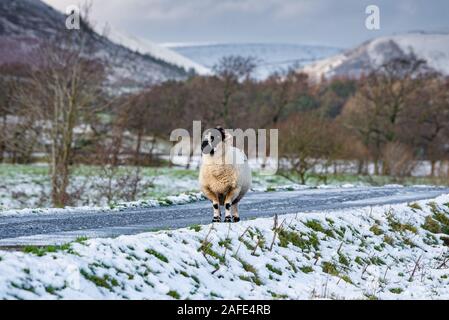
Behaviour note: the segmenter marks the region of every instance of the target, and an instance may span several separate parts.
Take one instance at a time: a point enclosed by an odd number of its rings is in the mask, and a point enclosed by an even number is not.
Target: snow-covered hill
[[[233,55],[248,57],[249,56],[257,58],[258,66],[255,72],[255,76],[260,79],[266,78],[271,73],[278,71],[282,71],[292,67],[304,66],[313,62],[339,53],[341,50],[337,48],[321,46],[315,46],[292,44],[280,44],[272,43],[254,44],[246,43],[238,44],[234,43],[221,44],[217,43],[203,44],[173,43],[164,45],[196,62],[210,69],[219,62],[222,57]]]
[[[200,64],[195,62],[167,47],[162,46],[145,39],[130,35],[112,28],[109,29],[106,35],[111,41],[124,46],[134,51],[136,51],[142,54],[147,54],[166,62],[183,68],[187,70],[194,70],[197,74],[204,75],[210,74],[210,69]]]
[[[394,58],[401,57],[414,53],[418,58],[426,60],[429,67],[445,75],[449,75],[449,34],[441,33],[411,33],[377,38],[364,43],[358,47],[325,59],[304,67],[301,71],[308,73],[313,79],[319,79],[323,76],[327,78],[335,76],[343,76],[358,77],[362,74],[367,73],[371,70]]]
[[[434,199],[407,204],[367,207],[333,211],[304,212],[279,216],[277,225],[272,218],[264,218],[232,224],[194,225],[189,228],[102,239],[78,238],[74,243],[45,247],[26,247],[23,252],[0,251],[0,298],[5,299],[385,299],[449,299],[447,218],[449,213],[449,194]]]
[[[34,51],[46,41],[51,41],[58,34],[65,30],[65,15],[42,2],[41,0],[0,0],[0,64],[11,63],[20,63],[33,64]],[[94,47],[92,58],[103,60],[109,67],[109,86],[117,89],[117,91],[136,88],[171,79],[183,79],[188,75],[184,65],[171,63],[170,59],[161,59],[161,56],[137,52],[114,42],[83,25],[80,32],[86,32]]]

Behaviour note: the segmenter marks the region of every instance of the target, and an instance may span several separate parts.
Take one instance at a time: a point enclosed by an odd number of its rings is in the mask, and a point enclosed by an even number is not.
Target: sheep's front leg
[[[217,202],[213,202],[214,216],[212,222],[221,222],[221,218],[220,207],[218,201]]]
[[[232,202],[239,193],[240,193],[241,189],[240,187],[239,187],[232,190],[226,195],[225,202],[225,222],[232,222],[231,216],[231,212]],[[235,219],[234,222],[240,221],[239,220],[239,219],[236,221]],[[237,217],[238,215],[238,210],[237,212]]]
[[[213,206],[213,210],[214,214],[212,222],[221,222],[221,214],[219,205],[219,201],[218,196],[207,188],[204,188],[202,191],[209,200],[212,201]]]
[[[233,221],[235,222],[239,222],[240,220],[238,210],[238,203],[236,203],[232,205],[232,209]]]

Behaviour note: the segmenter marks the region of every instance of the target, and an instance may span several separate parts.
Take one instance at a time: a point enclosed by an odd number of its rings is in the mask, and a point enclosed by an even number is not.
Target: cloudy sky
[[[315,44],[342,47],[350,47],[377,36],[419,30],[449,32],[449,1],[445,0],[296,0],[124,0],[92,0],[92,19],[99,24],[107,23],[117,29],[158,43],[177,42],[269,42]],[[380,8],[380,30],[372,31],[365,29],[365,8],[372,3]],[[84,0],[43,0],[63,12],[68,5],[82,3]]]

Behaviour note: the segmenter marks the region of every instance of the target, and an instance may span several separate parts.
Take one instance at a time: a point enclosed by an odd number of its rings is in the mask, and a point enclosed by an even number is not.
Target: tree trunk
[[[433,177],[435,176],[435,171],[436,161],[434,160],[429,161],[431,162],[431,169],[430,176]]]
[[[2,136],[0,143],[0,163],[3,163],[5,159],[6,146],[6,142],[2,139],[5,139],[6,135],[6,115],[4,115],[3,117]]]
[[[379,164],[378,159],[375,159],[374,162],[374,173],[375,175],[379,175]]]
[[[54,207],[63,207],[67,205],[70,199],[67,190],[69,183],[69,168],[73,139],[73,130],[75,126],[76,116],[76,106],[75,95],[72,95],[66,106],[62,99],[54,104],[52,124],[52,180],[52,199]]]
[[[364,161],[363,159],[359,159],[358,162],[357,169],[357,173],[358,175],[362,175],[363,173]]]
[[[137,136],[137,143],[135,151],[134,161],[134,165],[137,166],[140,164],[140,154],[142,139],[143,134],[141,129],[139,129]]]

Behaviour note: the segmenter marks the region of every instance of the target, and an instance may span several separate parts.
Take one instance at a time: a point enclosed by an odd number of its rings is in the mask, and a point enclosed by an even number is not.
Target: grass
[[[387,214],[387,220],[392,231],[401,233],[407,231],[408,231],[415,234],[418,232],[416,227],[408,223],[403,223],[396,219],[391,212]]]
[[[76,238],[74,242],[77,243],[84,244],[88,239],[88,237],[79,237],[77,238]]]
[[[239,279],[243,281],[252,282],[251,278],[247,276],[241,275],[240,274]]]
[[[14,282],[11,282],[11,286],[15,288],[27,291],[32,293],[36,293],[35,288],[32,286],[28,284],[18,284]]]
[[[374,233],[374,234],[378,236],[379,235],[383,234],[383,232],[379,225],[375,224],[370,228],[370,231]]]
[[[350,261],[349,258],[347,258],[344,254],[340,253],[339,254],[339,263],[344,264],[342,265],[348,266],[350,265]]]
[[[343,275],[341,276],[340,276],[342,280],[343,280],[348,283],[353,284],[352,280],[351,279],[348,275]]]
[[[380,265],[385,265],[385,263],[380,257],[374,256],[376,257],[371,257],[370,259],[370,263],[375,265],[382,266]]]
[[[295,246],[300,248],[303,250],[309,250],[313,249],[318,250],[319,246],[319,240],[317,234],[312,232],[304,236],[308,239],[303,238],[298,232],[296,232],[285,230],[281,230],[278,235],[280,241],[279,246],[283,247],[287,247],[290,243]]]
[[[339,276],[339,273],[336,265],[330,262],[326,262],[326,261],[322,263],[322,268],[323,272],[324,272],[331,275],[338,276]]]
[[[299,269],[302,271],[302,272],[308,274],[306,273],[310,273],[314,271],[314,269],[310,266],[304,266]]]
[[[45,289],[47,293],[54,295],[56,291],[56,289],[52,286],[46,286]]]
[[[338,277],[344,281],[351,284],[353,283],[351,279],[348,275],[342,274],[338,271],[338,269],[337,265],[331,262],[328,262],[326,261],[322,263],[322,271],[333,276],[337,276]],[[349,261],[348,264],[349,266]]]
[[[436,233],[441,233],[441,229],[440,225],[437,221],[432,218],[432,216],[427,216],[423,225],[422,224],[422,228],[432,233],[438,234]]]
[[[258,273],[255,267],[242,259],[236,257],[236,258],[242,265],[242,266],[245,271],[253,274],[254,275],[250,277],[242,276],[247,278],[254,283],[259,286],[263,284],[258,275]]]
[[[403,290],[402,288],[393,288],[389,289],[389,291],[395,294],[400,294],[404,291]]]
[[[320,221],[316,220],[309,220],[305,222],[305,225],[309,228],[317,232],[320,232],[325,233],[326,229],[321,225]]]
[[[291,269],[296,273],[298,272],[298,270],[295,264],[289,259],[285,256],[284,257],[284,258],[288,263],[289,264]]]
[[[37,256],[41,257],[49,253],[55,253],[59,251],[71,251],[71,245],[72,244],[68,243],[67,244],[56,246],[53,245],[40,247],[41,246],[26,246],[23,248],[23,252],[26,253],[33,254]]]
[[[423,210],[421,206],[418,203],[414,202],[416,203],[412,203],[408,204],[409,207],[415,210],[416,210],[422,211]]]
[[[449,235],[449,212],[445,210],[439,208],[437,204],[433,202],[427,204],[430,208],[432,212],[432,215],[426,217],[422,228],[432,233],[436,234],[443,233]]]
[[[163,262],[168,263],[169,261],[166,256],[158,252],[153,249],[146,249],[145,252],[156,257],[158,259]]]
[[[108,275],[107,274],[102,277],[100,277],[94,274],[90,273],[84,269],[81,269],[80,272],[83,277],[87,280],[92,282],[93,283],[98,287],[102,287],[111,290],[115,287],[119,285],[118,281]]]
[[[181,298],[180,294],[176,291],[175,290],[171,290],[167,292],[167,295],[175,299],[179,300]]]
[[[191,226],[190,225],[189,230],[195,230],[193,231],[197,232],[201,231],[202,227],[200,225],[196,224]]]
[[[227,239],[223,239],[218,242],[218,244],[220,247],[224,247],[228,249],[229,250],[231,249],[231,245],[232,241],[230,238],[225,238]]]
[[[289,297],[288,295],[284,294],[280,294],[270,291],[268,291],[271,295],[273,299],[288,299]]]
[[[365,261],[359,256],[357,256],[354,261],[356,261],[354,262],[360,265],[364,265],[365,263]]]
[[[391,237],[387,235],[385,235],[383,239],[383,241],[391,246],[395,245],[394,244],[394,239]]]
[[[266,264],[266,268],[270,271],[279,275],[282,275],[283,274],[281,270],[277,268],[270,264]]]
[[[225,258],[212,249],[212,243],[210,242],[206,242],[208,243],[203,243],[198,250],[198,251],[202,251],[204,255],[208,255],[216,259],[221,263],[223,263],[225,262]]]

